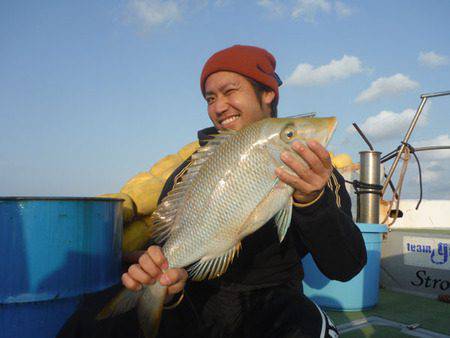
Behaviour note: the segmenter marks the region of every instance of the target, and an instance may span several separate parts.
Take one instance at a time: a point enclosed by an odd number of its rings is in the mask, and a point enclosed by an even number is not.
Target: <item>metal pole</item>
[[[357,213],[357,222],[375,224],[379,224],[379,216],[380,194],[379,190],[367,188],[360,188],[360,193],[358,194]],[[381,152],[375,151],[363,151],[359,153],[360,155],[360,182],[375,185],[380,185],[380,158]]]
[[[420,148],[414,147],[414,151],[416,152],[423,151],[440,150],[450,150],[450,145],[448,146],[434,146],[418,147]]]
[[[450,91],[443,91],[445,92],[440,92],[424,94],[421,95],[421,98],[437,97],[441,96],[450,95]]]
[[[435,146],[417,147],[413,147],[415,153],[416,152],[424,151],[441,150],[450,150],[450,145],[448,146]],[[395,151],[386,155],[381,158],[381,163],[388,161],[397,156],[398,151]]]
[[[311,117],[315,117],[316,115],[316,113],[315,112],[311,112],[309,113],[303,113],[290,116],[285,117],[288,118],[297,118],[301,117],[304,118]]]
[[[416,113],[405,137],[394,161],[394,162],[384,183],[381,194],[383,196],[387,188],[400,159],[403,152],[415,126],[421,113],[426,102],[428,97],[429,98],[450,95],[450,91],[442,91],[444,92],[439,92],[424,94],[420,96],[422,100]]]
[[[407,132],[402,142],[401,146],[395,159],[390,169],[386,179],[382,188],[381,195],[384,195],[386,189],[391,179],[400,159],[403,152],[415,126],[426,102],[428,97],[433,94],[428,94],[426,95],[422,95],[422,100],[417,111],[416,111],[415,115]],[[445,93],[438,93],[441,95],[448,95]],[[439,94],[434,94],[436,97]]]

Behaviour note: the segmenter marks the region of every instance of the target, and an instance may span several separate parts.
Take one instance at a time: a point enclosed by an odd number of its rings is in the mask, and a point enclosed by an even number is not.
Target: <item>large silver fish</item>
[[[275,168],[281,167],[293,173],[280,159],[281,152],[287,151],[297,158],[301,159],[291,148],[292,143],[297,140],[303,143],[309,140],[316,140],[325,147],[332,135],[336,126],[336,118],[329,118],[298,117],[300,118],[268,118],[252,124],[238,132],[232,131],[221,132],[193,155],[189,168],[183,178],[163,200],[152,216],[156,229],[155,240],[159,243],[164,243],[162,249],[170,268],[189,267],[189,274],[192,279],[199,280],[218,277],[225,272],[240,248],[241,239],[257,230],[274,216],[280,242],[283,240],[291,221],[293,188],[279,180],[275,174]],[[145,286],[138,292],[125,290],[106,308],[100,313],[99,319],[127,311],[137,305],[140,324],[146,337],[156,337],[167,288],[157,283],[151,286]]]

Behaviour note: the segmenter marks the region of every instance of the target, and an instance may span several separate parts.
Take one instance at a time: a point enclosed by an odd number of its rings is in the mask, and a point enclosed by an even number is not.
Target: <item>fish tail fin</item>
[[[130,310],[135,307],[138,303],[139,299],[144,295],[144,289],[137,292],[126,289],[124,289],[119,292],[119,294],[112,299],[96,316],[96,320],[101,320],[121,314],[126,312]]]
[[[153,285],[146,287],[144,292],[142,296],[139,300],[137,305],[137,309],[140,326],[146,338],[153,338],[157,336],[158,331],[162,313],[164,302],[167,292],[167,286],[161,286],[158,282]]]

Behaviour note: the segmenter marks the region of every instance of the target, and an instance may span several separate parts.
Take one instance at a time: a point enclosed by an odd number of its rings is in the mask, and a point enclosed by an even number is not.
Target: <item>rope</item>
[[[418,157],[415,152],[417,151],[410,143],[401,142],[405,146],[401,158],[403,162],[397,185],[393,190],[393,196],[391,201],[387,202],[389,206],[386,214],[384,220],[380,223],[385,223],[391,215],[394,203],[395,203],[395,213],[391,222],[386,224],[389,227],[393,225],[398,218],[399,210],[400,196],[402,189],[407,167],[412,154],[414,157],[418,166],[419,180],[419,200],[416,206],[416,210],[418,209],[421,203],[423,195],[422,172],[420,162]],[[400,150],[401,146],[399,146],[396,150],[384,156],[381,160],[382,163],[396,156]],[[389,182],[392,189],[392,181]]]
[[[359,195],[362,194],[366,194],[370,193],[377,194],[381,195],[381,191],[383,187],[382,185],[365,183],[360,181],[356,180],[351,181],[345,180],[345,182],[351,184],[355,190],[355,194]],[[361,191],[361,189],[369,189],[367,190]]]
[[[386,225],[390,228],[394,224],[398,217],[399,209],[399,205],[401,193],[406,172],[410,158],[412,148],[414,151],[414,148],[407,145],[404,149],[401,158],[403,162],[399,176],[399,179],[397,185],[394,190],[392,200],[388,202],[389,204],[388,210],[385,217],[381,223]],[[393,219],[391,222],[387,222],[390,216],[394,204],[395,202],[395,213],[392,218]]]

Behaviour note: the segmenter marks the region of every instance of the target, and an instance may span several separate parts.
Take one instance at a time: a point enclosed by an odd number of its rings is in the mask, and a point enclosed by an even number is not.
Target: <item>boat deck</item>
[[[328,310],[327,313],[338,327],[341,333],[341,338],[378,337],[386,338],[407,337],[415,336],[418,337],[450,337],[450,304],[441,302],[434,299],[403,293],[380,289],[379,302],[377,306],[369,310],[350,312],[341,312]]]

